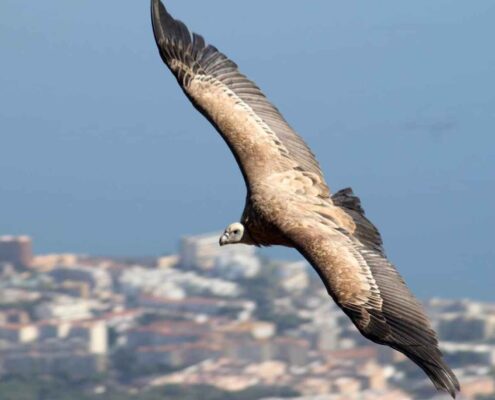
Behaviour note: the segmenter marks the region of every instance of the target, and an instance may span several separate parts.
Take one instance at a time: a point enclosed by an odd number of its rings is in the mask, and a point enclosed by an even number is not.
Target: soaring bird
[[[262,246],[280,245],[297,249],[317,271],[332,298],[352,321],[362,335],[374,342],[400,351],[422,368],[438,390],[446,391],[455,398],[459,385],[457,378],[442,358],[437,337],[421,305],[408,288],[400,274],[387,258],[380,234],[377,229],[366,217],[359,198],[349,188],[331,195],[315,156],[300,136],[294,131],[281,114],[256,85],[240,72],[235,63],[196,33],[191,33],[184,23],[173,18],[159,0],[151,0],[152,22],[155,39],[162,59],[174,75],[182,89],[197,110],[207,118],[220,134],[231,150],[241,170],[247,189],[246,203],[240,222],[229,225],[220,239],[220,245],[243,244]]]

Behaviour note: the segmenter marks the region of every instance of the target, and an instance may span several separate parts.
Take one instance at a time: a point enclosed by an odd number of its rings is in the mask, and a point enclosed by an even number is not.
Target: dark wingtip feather
[[[177,43],[181,43],[185,46],[191,43],[191,34],[185,24],[180,21],[173,18],[160,0],[151,0],[151,13],[152,25],[155,38],[158,45],[160,47],[164,45],[166,40],[174,41]]]
[[[151,15],[153,31],[157,43],[160,43],[161,40],[164,39],[164,33],[160,21],[160,16],[162,13],[162,9],[166,13],[165,7],[163,5],[159,0],[151,0]]]
[[[448,393],[455,399],[457,394],[460,390],[460,385],[456,377],[452,371],[448,367],[442,366],[444,367],[439,367],[423,368],[437,389]]]
[[[425,372],[432,382],[437,390],[447,392],[455,399],[460,389],[460,385],[458,380],[454,373],[446,364],[441,357],[441,353],[438,352],[438,356],[434,358],[434,362],[425,360],[425,359],[417,355],[416,353],[401,349],[401,351],[420,367]],[[437,349],[433,349],[432,355],[437,353]]]
[[[171,66],[173,60],[177,60],[187,65],[196,72],[199,66],[206,63],[205,56],[214,51],[218,56],[218,51],[211,46],[207,46],[202,36],[191,32],[183,22],[172,17],[160,0],[151,0],[151,14],[152,26],[155,39],[161,58],[172,71],[182,87],[187,81],[187,77],[183,70],[173,70]]]

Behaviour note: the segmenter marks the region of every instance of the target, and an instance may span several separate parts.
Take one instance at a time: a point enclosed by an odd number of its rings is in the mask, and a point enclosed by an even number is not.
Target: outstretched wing
[[[174,19],[159,0],[151,0],[153,30],[161,57],[177,79],[180,86],[197,109],[215,126],[234,154],[249,189],[253,183],[273,173],[295,170],[305,172],[315,180],[322,196],[329,196],[319,165],[310,149],[288,124],[277,109],[266,98],[258,87],[239,72],[237,65],[211,45],[207,45],[200,35],[192,34],[182,22]]]
[[[445,363],[439,350],[437,337],[430,324],[421,304],[415,298],[396,269],[386,258],[379,233],[370,221],[365,217],[358,199],[349,188],[334,195],[331,202],[320,201],[306,194],[295,195],[274,185],[258,187],[257,200],[264,201],[267,206],[262,208],[263,215],[285,235],[316,270],[323,281],[329,293],[340,307],[350,318],[361,333],[367,338],[379,344],[386,345],[403,353],[423,369],[438,389],[446,391],[455,397],[459,384],[454,374]],[[352,218],[353,223],[342,224],[342,212]]]

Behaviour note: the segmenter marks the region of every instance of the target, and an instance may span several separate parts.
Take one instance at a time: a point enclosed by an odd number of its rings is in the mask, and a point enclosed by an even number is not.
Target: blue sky
[[[367,213],[383,232],[388,253],[420,296],[476,297],[493,299],[495,240],[493,199],[495,195],[495,91],[493,38],[495,34],[495,4],[490,0],[468,2],[440,0],[407,2],[379,1],[370,2],[315,0],[310,2],[253,0],[248,2],[173,0],[166,2],[171,12],[234,59],[245,73],[257,82],[317,154],[333,191],[351,185],[363,200]],[[1,56],[0,95],[0,233],[32,234],[38,252],[69,251],[103,254],[155,255],[173,251],[181,235],[219,230],[240,217],[246,192],[234,159],[213,129],[189,104],[158,56],[150,29],[148,2],[95,1],[73,2],[58,0],[25,3],[17,0],[0,1],[0,40]],[[297,256],[274,250],[273,255]]]

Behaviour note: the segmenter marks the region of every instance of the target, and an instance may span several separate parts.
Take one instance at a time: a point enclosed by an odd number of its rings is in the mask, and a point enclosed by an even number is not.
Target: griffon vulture
[[[283,245],[297,249],[316,270],[326,286],[329,294],[366,338],[400,351],[422,368],[438,389],[448,391],[454,398],[460,385],[454,374],[444,361],[438,346],[438,341],[421,305],[407,287],[403,279],[386,257],[379,232],[366,217],[358,197],[348,188],[332,196],[313,153],[256,85],[240,72],[237,65],[213,46],[206,43],[202,36],[190,32],[184,23],[173,18],[159,0],[151,0],[153,31],[161,57],[176,78],[183,91],[192,103],[215,127],[232,151],[241,170],[247,187],[247,199],[241,222],[230,225],[219,240],[221,245],[241,243],[259,246]]]

